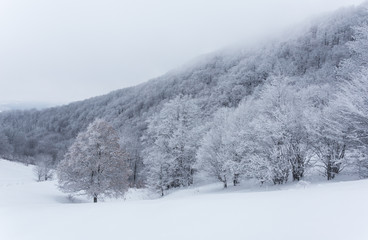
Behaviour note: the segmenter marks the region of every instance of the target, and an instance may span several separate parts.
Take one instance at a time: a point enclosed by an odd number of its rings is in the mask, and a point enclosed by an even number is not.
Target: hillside
[[[82,238],[91,240],[105,238],[115,239],[119,238],[136,239],[255,239],[296,239],[333,239],[338,240],[348,239],[363,240],[368,238],[368,231],[365,226],[365,217],[368,213],[368,181],[338,182],[328,184],[296,185],[285,186],[277,191],[275,187],[268,189],[264,187],[249,189],[242,187],[231,188],[226,191],[218,184],[201,186],[175,192],[165,198],[154,200],[108,200],[98,205],[91,203],[71,203],[65,195],[58,192],[54,182],[35,182],[32,176],[32,167],[0,160],[0,190],[2,194],[0,200],[0,238],[10,240],[28,240],[48,238],[73,240]]]
[[[113,125],[120,133],[123,147],[130,155],[130,166],[134,171],[134,184],[140,184],[144,179],[143,151],[147,148],[147,141],[142,141],[142,136],[147,137],[148,120],[162,109],[165,104],[179,96],[190,96],[196,103],[201,110],[200,119],[196,122],[195,126],[204,126],[211,121],[215,112],[221,108],[236,108],[242,100],[262,91],[262,86],[276,77],[282,76],[293,80],[300,88],[330,84],[332,89],[337,86],[338,72],[342,62],[353,57],[346,44],[354,39],[354,28],[368,21],[365,5],[357,7],[343,9],[315,20],[297,34],[250,49],[244,49],[236,51],[214,53],[196,63],[168,73],[163,76],[138,86],[115,91],[109,94],[59,107],[42,110],[18,111],[4,112],[0,114],[0,156],[8,159],[32,163],[37,162],[40,155],[50,155],[54,164],[58,163],[79,132],[84,130],[95,118],[103,118]]]

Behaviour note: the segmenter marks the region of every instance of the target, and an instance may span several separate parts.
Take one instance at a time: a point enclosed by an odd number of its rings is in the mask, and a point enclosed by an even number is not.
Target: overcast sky
[[[54,103],[66,103],[107,93],[114,90],[138,84],[160,75],[187,62],[196,57],[225,47],[259,38],[270,32],[276,32],[298,23],[311,16],[362,2],[361,0],[190,0],[174,1],[170,0],[0,0],[0,102],[19,101],[32,101]]]

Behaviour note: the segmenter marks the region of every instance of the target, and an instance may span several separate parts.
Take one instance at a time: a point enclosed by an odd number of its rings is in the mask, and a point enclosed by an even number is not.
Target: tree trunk
[[[133,174],[133,182],[134,186],[138,185],[136,184],[137,172],[137,165],[136,161],[138,160],[135,160]]]
[[[94,203],[97,203],[97,197],[94,197],[93,201],[94,199]]]
[[[236,186],[239,182],[238,178],[239,180],[239,174],[234,174],[233,181],[233,185]]]

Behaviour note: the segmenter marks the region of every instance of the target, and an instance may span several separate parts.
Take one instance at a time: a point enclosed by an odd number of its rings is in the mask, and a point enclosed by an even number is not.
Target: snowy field
[[[52,239],[56,240],[93,239],[161,239],[222,239],[247,239],[256,240],[265,239],[296,240],[337,239],[368,240],[368,180],[317,184],[299,184],[285,186],[279,189],[275,187],[250,189],[239,187],[232,187],[227,190],[223,190],[220,183],[173,192],[164,198],[153,200],[144,200],[148,196],[142,191],[130,191],[125,200],[115,200],[93,204],[81,199],[68,199],[67,195],[58,191],[54,181],[46,182],[36,182],[31,167],[0,160],[0,240]]]

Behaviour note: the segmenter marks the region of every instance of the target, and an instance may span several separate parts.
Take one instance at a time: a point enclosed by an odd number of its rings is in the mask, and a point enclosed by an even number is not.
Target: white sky
[[[270,32],[276,32],[300,22],[312,15],[363,2],[363,0],[185,0],[178,1],[169,0],[0,0],[0,102],[19,101],[32,101],[54,103],[65,103],[107,93],[113,90],[138,84],[165,73],[173,68],[177,67],[202,54],[214,51],[231,45],[254,40]]]

